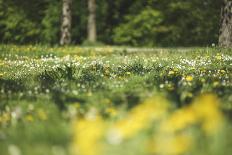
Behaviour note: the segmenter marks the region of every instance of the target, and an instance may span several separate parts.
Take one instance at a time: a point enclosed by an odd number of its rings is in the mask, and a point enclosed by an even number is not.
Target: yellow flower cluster
[[[195,126],[199,126],[198,130],[199,130],[207,136],[215,136],[223,124],[223,116],[219,108],[219,101],[214,95],[204,95],[197,99],[190,105],[177,110],[172,111],[170,104],[165,100],[161,98],[151,98],[131,109],[125,117],[114,122],[110,123],[105,120],[98,115],[94,117],[86,118],[79,120],[74,123],[74,139],[72,145],[72,149],[73,155],[93,155],[104,154],[103,148],[113,144],[119,145],[124,140],[132,139],[136,136],[142,133],[145,129],[152,130],[152,136],[147,141],[145,150],[151,154],[176,155],[184,154],[192,149],[196,141],[195,142],[193,131]],[[155,125],[155,129],[150,129]]]
[[[166,113],[169,107],[169,104],[164,100],[160,98],[152,98],[137,106],[130,111],[127,117],[117,122],[112,126],[111,130],[113,130],[115,134],[119,134],[121,138],[129,138],[135,135],[140,131],[145,128],[149,126],[152,121],[157,120],[158,120],[163,117]]]
[[[72,147],[71,145],[71,150],[73,154],[87,155],[95,155],[100,154],[102,146],[101,148],[101,145],[100,140],[101,140],[105,130],[105,124],[100,116],[97,116],[93,118],[87,118],[79,120],[74,123],[74,141]]]
[[[212,95],[204,95],[193,102],[191,105],[175,111],[168,116],[167,118],[162,120],[160,127],[157,133],[154,134],[153,141],[149,143],[150,152],[157,154],[163,154],[178,155],[183,154],[191,150],[192,146],[194,142],[194,135],[190,132],[185,132],[191,130],[195,126],[200,126],[202,130],[206,135],[211,136],[216,134],[222,126],[223,122],[223,118],[222,114],[219,109],[219,103],[216,97]]]

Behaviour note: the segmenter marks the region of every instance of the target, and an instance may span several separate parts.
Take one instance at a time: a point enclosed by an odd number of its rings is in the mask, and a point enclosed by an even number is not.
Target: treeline
[[[58,44],[62,41],[62,37],[68,36],[62,36],[61,32],[69,31],[71,39],[67,42],[74,44],[82,44],[99,43],[119,45],[146,46],[203,46],[218,42],[220,25],[220,14],[223,0],[70,0],[70,12],[65,12],[72,16],[65,18],[71,18],[70,27],[64,23],[64,2],[68,0],[0,0],[0,41],[3,43],[11,43],[24,44],[31,43],[54,44]]]

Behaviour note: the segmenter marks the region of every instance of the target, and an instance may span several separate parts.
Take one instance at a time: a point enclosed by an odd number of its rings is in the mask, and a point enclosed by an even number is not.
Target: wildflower
[[[178,68],[174,68],[174,71],[177,72],[180,70]]]
[[[171,71],[168,72],[168,75],[174,75],[175,73],[175,72],[171,70]]]
[[[164,88],[164,84],[160,84],[159,86],[161,89]]]
[[[204,95],[196,100],[193,104],[191,108],[194,110],[199,120],[201,121],[203,130],[208,134],[212,134],[219,130],[223,122],[223,119],[222,114],[219,108],[219,102],[217,98],[215,96],[211,95]]]
[[[167,85],[167,89],[170,91],[174,90],[175,86],[174,88],[174,84],[170,83]]]
[[[169,120],[164,121],[161,125],[161,130],[164,132],[173,132],[177,131],[182,130],[197,122],[197,118],[195,114],[195,111],[189,108],[183,108],[185,109],[181,109],[173,113],[168,119]]]
[[[12,144],[8,146],[8,150],[10,155],[21,155],[22,154],[20,148],[17,146]]]
[[[213,86],[216,87],[220,84],[218,83],[220,82],[216,81],[214,83],[213,81]]]
[[[117,110],[116,109],[111,107],[112,108],[107,108],[106,111],[106,113],[113,117],[117,115]]]
[[[190,136],[182,134],[178,135],[171,135],[173,134],[167,135],[162,134],[156,136],[155,139],[150,145],[153,146],[150,151],[151,153],[156,154],[162,154],[177,155],[184,154],[190,151],[192,144],[192,139]]]
[[[0,115],[0,125],[2,123],[6,123],[10,121],[11,119],[11,115],[8,113],[3,113],[1,117]]]
[[[225,70],[221,70],[219,71],[223,74],[227,72]]]
[[[222,56],[218,53],[215,57],[217,60],[222,60]]]
[[[105,129],[105,125],[101,117],[97,116],[93,119],[92,119],[84,118],[86,119],[77,120],[74,124],[73,129],[74,127],[74,137],[71,149],[73,155],[80,155],[78,154],[87,155],[96,155],[101,154],[102,149],[101,140],[104,134]]]
[[[185,77],[186,81],[189,82],[193,81],[193,77],[189,75]]]
[[[25,116],[25,120],[29,122],[33,122],[34,121],[34,117],[30,114],[29,114]]]
[[[113,130],[115,134],[119,135],[123,138],[128,138],[132,137],[136,134],[143,129],[148,127],[152,121],[161,119],[168,109],[169,106],[168,105],[163,99],[157,98],[159,99],[152,98],[137,106],[130,111],[128,115],[125,119],[120,120],[114,124],[111,130],[112,132]]]
[[[43,120],[47,120],[47,116],[46,112],[42,109],[38,109],[37,114],[39,118],[39,119],[45,121]]]

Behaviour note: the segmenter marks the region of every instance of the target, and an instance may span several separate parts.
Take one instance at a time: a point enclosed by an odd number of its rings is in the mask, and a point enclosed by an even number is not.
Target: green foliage
[[[158,11],[150,8],[143,10],[142,12],[135,16],[131,15],[130,16],[126,16],[126,24],[122,24],[118,27],[115,30],[114,35],[114,39],[115,43],[120,44],[128,44],[136,46],[142,46],[144,45],[149,46],[153,46],[157,45],[157,41],[158,39],[156,35],[160,28],[163,18],[161,12]]]
[[[9,2],[1,2],[0,8],[1,12],[0,15],[2,15],[0,18],[1,18],[0,22],[1,32],[1,38],[3,42],[14,43],[22,43],[34,41],[34,42],[37,41],[38,38],[36,38],[40,32],[40,30],[37,24],[28,18],[27,19],[27,14],[25,10],[22,8],[18,7],[14,5],[8,1]]]
[[[202,0],[193,0],[189,1],[183,0],[151,0],[147,1],[141,0],[119,0],[115,1],[99,0],[97,2],[97,25],[98,41],[108,44],[133,45],[140,46],[201,46],[210,45],[213,43],[217,43],[219,28],[220,8],[223,0],[205,0],[203,3]],[[55,44],[59,43],[60,34],[61,12],[62,4],[60,0],[6,0],[8,1],[0,0],[0,41],[4,43],[16,43],[21,44],[32,43]],[[76,1],[73,1],[72,10],[72,40],[74,44],[80,44],[85,42],[87,34],[87,21],[88,17],[87,2],[86,0],[80,0]]]
[[[61,6],[61,1],[57,0],[51,0],[48,4],[44,12],[45,16],[42,20],[42,35],[41,33],[42,42],[46,44],[47,43],[53,44],[57,44],[59,43],[60,29],[59,24],[60,26]]]

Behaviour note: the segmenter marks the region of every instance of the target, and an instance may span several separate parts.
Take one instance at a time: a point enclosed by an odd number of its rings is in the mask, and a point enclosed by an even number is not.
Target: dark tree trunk
[[[71,25],[72,21],[71,16],[71,8],[72,0],[63,0],[62,15],[62,20],[61,31],[61,35],[60,44],[63,45],[67,45],[71,43]]]
[[[97,37],[96,30],[96,1],[94,0],[88,0],[88,9],[89,13],[88,20],[88,41],[91,42],[96,42]]]
[[[232,0],[224,0],[224,2],[221,12],[221,22],[220,24],[221,26],[219,34],[219,46],[224,47],[232,47]]]

